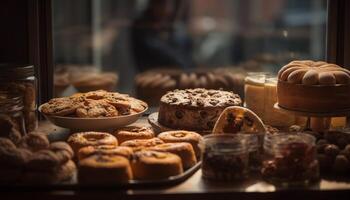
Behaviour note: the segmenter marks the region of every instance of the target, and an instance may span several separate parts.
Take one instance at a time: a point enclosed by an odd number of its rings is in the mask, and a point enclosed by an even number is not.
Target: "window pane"
[[[239,89],[226,83],[209,85],[210,74],[219,79],[216,74],[224,70],[234,75],[243,74],[249,71],[266,71],[276,73],[280,67],[292,60],[299,59],[325,60],[325,43],[327,0],[264,0],[126,0],[53,0],[53,10],[55,65],[55,87],[56,95],[67,95],[76,91],[85,91],[99,88],[131,93],[149,101],[148,97],[159,98],[167,89],[182,88],[181,75],[185,74],[189,81],[196,80],[194,84],[182,87],[190,87],[201,86],[212,88]],[[149,70],[154,70],[150,73],[153,80],[148,81],[141,78],[146,77]],[[150,87],[142,87],[151,83]],[[143,92],[144,88],[151,88]],[[154,76],[160,73],[163,76]],[[135,76],[138,81],[135,85]]]

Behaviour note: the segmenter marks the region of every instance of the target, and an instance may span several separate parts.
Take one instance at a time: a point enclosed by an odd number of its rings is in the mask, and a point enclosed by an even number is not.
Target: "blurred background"
[[[157,101],[162,94],[171,89],[178,88],[204,87],[209,88],[221,88],[235,91],[243,95],[244,78],[248,72],[267,72],[276,73],[280,68],[291,60],[300,59],[325,60],[327,0],[213,0],[57,0],[53,0],[54,57],[55,61],[55,96],[67,95],[76,91],[86,91],[97,89],[114,90],[131,94],[143,99],[151,104]]]

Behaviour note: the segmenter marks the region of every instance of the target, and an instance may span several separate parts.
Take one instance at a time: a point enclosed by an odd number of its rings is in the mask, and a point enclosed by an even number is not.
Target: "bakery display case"
[[[349,133],[350,99],[350,47],[349,38],[350,2],[343,0],[311,0],[307,1],[287,0],[248,1],[208,0],[79,0],[75,1],[61,0],[5,0],[0,7],[0,21],[6,28],[0,32],[0,39],[5,49],[0,58],[0,198],[22,197],[29,194],[48,199],[67,198],[175,199],[280,198],[298,198],[347,199],[350,194],[350,138]]]

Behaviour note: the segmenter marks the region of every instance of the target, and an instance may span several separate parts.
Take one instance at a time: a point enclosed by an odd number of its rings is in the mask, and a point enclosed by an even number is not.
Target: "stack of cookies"
[[[72,160],[74,153],[68,144],[64,142],[55,142],[50,144],[49,141],[44,133],[36,133],[32,132],[23,137],[16,145],[8,138],[0,138],[0,182],[5,183],[24,183],[37,184],[58,183],[70,179],[76,170],[76,166]]]
[[[122,94],[115,92],[114,93],[103,90],[94,91],[85,93],[78,93],[73,95],[69,97],[64,97],[51,99],[48,103],[43,104],[41,110],[44,114],[48,115],[59,116],[65,116],[83,118],[92,118],[115,117],[117,116],[135,114],[143,111],[147,108],[147,104],[137,99],[133,98],[126,94]]]
[[[140,126],[130,126],[115,130],[112,134],[101,132],[82,132],[73,134],[69,137],[68,142],[77,156],[76,160],[78,163],[78,181],[82,184],[116,184],[125,183],[131,180],[153,180],[166,179],[171,176],[179,175],[185,170],[192,167],[196,164],[200,154],[199,152],[198,145],[201,136],[195,132],[179,131],[164,132],[157,137],[151,128]]]

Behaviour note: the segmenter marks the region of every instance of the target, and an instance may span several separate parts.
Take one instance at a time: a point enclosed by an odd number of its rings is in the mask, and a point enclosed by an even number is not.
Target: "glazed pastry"
[[[116,138],[112,135],[108,133],[102,132],[79,132],[81,133],[76,133],[70,136],[67,141],[72,148],[74,152],[75,155],[78,155],[78,152],[80,148],[87,146],[112,145],[117,147],[118,143],[118,142]]]
[[[195,132],[179,130],[180,131],[169,131],[161,133],[157,137],[167,143],[174,143],[183,142],[187,142],[191,144],[193,148],[197,158],[199,158],[201,154],[201,151],[198,145],[200,140],[202,139],[202,136]]]
[[[181,159],[184,170],[185,169],[191,168],[193,166],[197,163],[197,160],[192,146],[190,143],[183,142],[179,143],[169,143],[161,144],[147,149],[157,151],[163,152],[167,152],[172,153],[178,155]]]
[[[141,139],[129,140],[122,143],[121,146],[124,146],[132,148],[135,151],[141,150],[141,149],[154,146],[161,144],[165,143],[164,142],[158,138],[153,138],[151,139]]]
[[[240,132],[251,133],[266,133],[266,129],[265,126],[259,117],[254,113],[250,110],[243,107],[233,106],[225,109],[221,114],[214,127],[213,132],[214,134],[221,133],[236,133]]]
[[[130,165],[129,160],[124,157],[120,156],[93,155],[84,159],[79,162],[78,173],[78,179],[79,183],[84,184],[116,184],[128,182],[133,177]]]
[[[170,153],[153,151],[139,151],[134,154],[134,158],[131,164],[134,176],[135,179],[140,180],[150,180],[165,179],[169,177],[181,174],[183,171],[182,165],[180,157],[174,154]]]
[[[175,129],[206,131],[211,131],[221,112],[227,107],[241,105],[242,101],[238,95],[231,92],[216,90],[208,90],[201,88],[196,89],[176,90],[168,93],[161,98],[158,117],[158,122],[164,126]]]
[[[128,140],[139,139],[149,139],[153,138],[155,134],[154,133],[151,127],[135,126],[129,126],[127,127],[121,128],[113,132],[113,135],[118,139],[119,143],[122,143]]]
[[[89,146],[81,148],[78,153],[78,159],[81,160],[86,158],[92,155],[96,155],[97,154],[102,155],[106,155],[110,156],[111,155],[115,155],[122,156],[128,159],[132,157],[133,152],[132,148],[124,146],[103,145],[102,145],[100,146]]]
[[[18,146],[22,148],[26,148],[34,152],[45,149],[48,149],[49,147],[49,141],[45,133],[37,132],[32,132],[30,133],[29,133],[22,138]]]
[[[293,61],[281,68],[278,74],[277,94],[278,98],[278,105],[284,108],[298,111],[311,112],[328,112],[340,110],[345,110],[350,108],[350,71],[337,65],[320,61],[300,60],[298,61]]]

